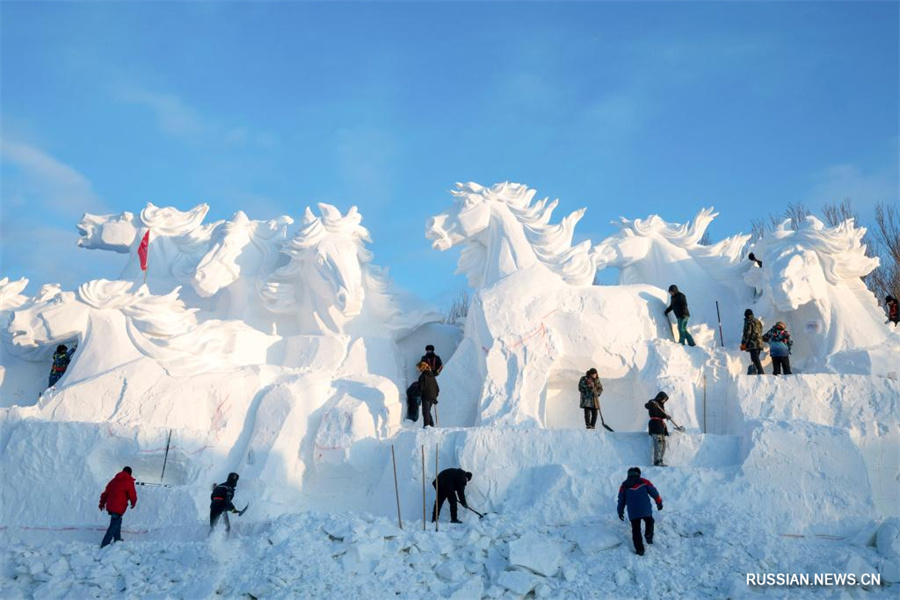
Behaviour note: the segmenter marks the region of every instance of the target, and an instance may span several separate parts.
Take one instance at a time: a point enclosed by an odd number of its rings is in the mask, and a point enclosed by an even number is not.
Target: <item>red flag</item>
[[[138,255],[140,260],[141,270],[147,271],[148,263],[149,235],[149,229],[143,237],[138,249]]]

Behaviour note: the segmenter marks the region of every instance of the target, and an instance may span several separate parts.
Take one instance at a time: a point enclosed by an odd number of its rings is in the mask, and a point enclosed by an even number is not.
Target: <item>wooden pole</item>
[[[399,493],[397,473],[395,456],[394,447],[392,443],[391,448],[392,461],[394,477],[396,501],[397,505],[398,523],[400,529],[403,530],[401,515],[399,497]]]
[[[165,454],[164,458],[164,462],[160,479],[161,483],[163,480],[166,467],[172,433],[171,428],[168,433]]]
[[[707,378],[705,373],[703,373],[703,433],[706,434],[707,432]]]
[[[718,300],[715,301],[716,304],[718,323],[720,335],[720,342],[722,347],[725,347],[724,341],[724,337],[720,313]]]
[[[438,405],[435,402],[434,406],[435,415],[434,423],[435,421],[435,427],[439,427],[438,410]]]
[[[427,517],[426,514],[427,509],[426,498],[426,489],[425,466],[425,454],[424,445],[421,446],[422,468],[422,483],[423,505],[423,531],[426,530]]]
[[[435,504],[435,522],[436,526],[435,531],[439,531],[439,511],[440,507],[438,503],[439,499],[439,466],[438,462],[439,456],[439,446],[436,442],[435,470],[436,475],[435,484],[436,493]]]

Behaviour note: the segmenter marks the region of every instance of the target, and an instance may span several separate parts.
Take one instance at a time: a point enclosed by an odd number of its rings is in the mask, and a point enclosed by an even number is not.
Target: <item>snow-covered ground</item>
[[[0,281],[0,316],[7,320],[0,369],[0,598],[268,598],[445,597],[774,598],[895,596],[900,576],[900,338],[858,279],[872,268],[852,222],[831,229],[814,220],[797,232],[780,229],[751,248],[740,234],[712,247],[697,243],[715,213],[705,209],[690,225],[669,224],[657,217],[621,223],[622,232],[598,244],[570,244],[580,210],[550,225],[555,202],[537,201],[524,185],[460,185],[452,208],[428,221],[427,233],[439,251],[462,245],[460,267],[475,290],[465,324],[441,324],[431,308],[393,289],[365,246],[369,238],[357,211],[322,205],[296,220],[253,221],[240,212],[227,222],[204,223],[205,205],[186,212],[149,205],[139,215],[87,215],[80,225],[82,248],[119,251],[129,257],[120,281],[95,280],[69,292],[50,284],[28,296],[23,282]],[[746,355],[738,351],[741,313],[750,306],[770,324],[783,319],[796,338],[792,377],[747,376]],[[654,545],[640,558],[631,548],[630,527],[615,516],[617,490],[631,466],[639,466],[664,497]],[[403,420],[406,388],[427,342],[444,357],[437,430]],[[124,515],[124,543],[97,548],[108,520],[96,501],[107,481],[127,463],[139,481],[159,483],[164,462],[166,486],[138,486],[139,504]],[[474,472],[466,496],[484,520],[461,508],[463,525],[423,526],[423,504],[430,514],[435,473],[450,466]],[[210,486],[231,471],[242,473],[235,503],[252,505],[229,537],[206,534]],[[685,429],[669,437],[668,468],[652,467],[644,403],[662,389],[671,397],[667,408]],[[576,385],[589,367],[597,367],[604,385],[603,418],[616,432],[584,430]],[[664,311],[667,277],[674,277],[691,302],[694,349],[676,344]],[[878,585],[804,586],[748,585],[747,574],[878,576]],[[56,388],[42,389],[55,345],[76,342],[80,348]],[[152,275],[144,287],[135,250],[149,230]],[[596,269],[621,268],[622,286],[591,286]],[[750,248],[765,262],[762,270],[742,259]],[[720,300],[724,327],[717,324],[715,300]]]
[[[657,538],[644,557],[636,556],[630,546],[630,528],[612,516],[584,516],[565,525],[540,525],[514,514],[487,514],[484,520],[466,517],[463,525],[443,524],[439,532],[422,530],[422,520],[405,521],[402,532],[395,521],[352,513],[303,512],[266,522],[236,525],[229,540],[219,533],[208,539],[204,525],[125,533],[126,542],[99,549],[96,540],[103,531],[29,532],[30,542],[13,541],[2,549],[3,567],[0,594],[3,598],[337,598],[437,597],[463,599],[486,597],[607,598],[846,598],[896,595],[882,587],[769,587],[761,594],[747,588],[746,573],[873,573],[885,557],[862,536],[856,539],[772,535],[764,525],[736,516],[732,521],[676,507],[659,515]]]

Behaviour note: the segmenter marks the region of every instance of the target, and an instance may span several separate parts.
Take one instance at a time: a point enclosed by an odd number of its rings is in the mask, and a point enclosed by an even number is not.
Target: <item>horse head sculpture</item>
[[[471,182],[457,185],[457,189],[451,192],[457,199],[450,210],[430,218],[426,225],[426,236],[434,241],[432,247],[442,251],[463,243],[457,271],[466,275],[471,286],[476,289],[490,286],[512,273],[540,263],[571,285],[590,285],[593,281],[595,268],[588,240],[572,247],[574,227],[584,214],[584,208],[573,212],[555,226],[548,223],[559,200],[550,201],[546,198],[532,202],[536,192],[524,185],[510,182],[497,184],[489,188]]]
[[[281,249],[290,261],[275,271],[262,290],[266,306],[275,313],[297,315],[301,333],[341,333],[348,322],[361,314],[368,289],[372,287],[371,274],[367,268],[373,256],[363,245],[371,240],[367,229],[361,225],[361,216],[354,206],[344,215],[333,205],[319,203],[319,217],[306,207],[302,229]]]

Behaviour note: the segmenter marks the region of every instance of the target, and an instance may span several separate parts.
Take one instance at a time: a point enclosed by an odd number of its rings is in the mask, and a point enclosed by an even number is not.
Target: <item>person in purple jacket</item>
[[[657,490],[649,480],[641,478],[641,470],[637,467],[633,467],[628,470],[628,476],[619,489],[617,510],[620,520],[625,521],[624,511],[627,505],[629,521],[631,521],[633,542],[635,550],[638,555],[644,556],[644,548],[641,529],[641,521],[646,522],[646,531],[645,535],[648,545],[653,543],[654,523],[650,498],[654,498],[658,511],[663,509],[662,499]]]

